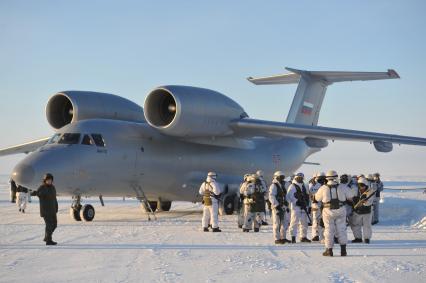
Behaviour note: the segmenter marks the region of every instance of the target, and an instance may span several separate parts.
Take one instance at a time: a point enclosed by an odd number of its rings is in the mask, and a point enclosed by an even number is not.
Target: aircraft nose
[[[35,175],[35,171],[32,165],[21,163],[14,168],[12,175],[15,182],[20,185],[24,186],[30,184],[34,181]]]

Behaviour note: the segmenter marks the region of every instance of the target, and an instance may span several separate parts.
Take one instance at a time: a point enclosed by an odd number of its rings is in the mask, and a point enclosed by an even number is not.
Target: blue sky
[[[222,92],[240,103],[251,117],[273,120],[285,120],[296,86],[255,86],[248,83],[245,77],[283,73],[285,66],[313,70],[338,70],[383,71],[393,67],[401,76],[401,80],[345,83],[329,86],[320,117],[320,125],[426,137],[424,70],[426,63],[426,30],[426,1],[188,1],[15,1],[2,0],[0,4],[0,127],[2,134],[0,148],[41,137],[50,136],[53,132],[46,120],[44,110],[48,98],[56,92],[63,90],[87,90],[108,92],[124,96],[140,104],[151,89],[164,84],[182,84],[206,87]],[[348,172],[380,171],[389,176],[413,176],[426,175],[426,148],[405,146],[396,148],[391,154],[378,154],[371,145],[363,143],[336,142],[322,152],[311,157],[310,161],[320,161],[324,170],[331,167]],[[9,173],[21,156],[0,158],[0,173]],[[308,173],[320,168],[306,167]]]

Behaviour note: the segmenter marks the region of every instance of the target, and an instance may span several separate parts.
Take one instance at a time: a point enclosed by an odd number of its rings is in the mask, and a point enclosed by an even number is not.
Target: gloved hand
[[[364,200],[368,197],[367,196],[366,194],[362,194],[360,197],[360,200]]]

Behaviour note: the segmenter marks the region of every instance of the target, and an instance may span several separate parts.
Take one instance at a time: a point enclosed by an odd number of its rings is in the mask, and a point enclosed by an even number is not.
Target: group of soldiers
[[[238,225],[244,232],[254,231],[259,232],[262,225],[269,225],[266,221],[267,206],[271,214],[275,244],[296,243],[296,238],[299,232],[299,241],[304,243],[317,242],[324,242],[326,249],[323,256],[333,256],[333,247],[336,242],[341,245],[341,256],[346,256],[347,232],[347,226],[350,226],[354,236],[352,243],[364,243],[369,244],[372,237],[372,225],[379,222],[379,208],[380,192],[384,189],[379,173],[364,175],[351,176],[347,174],[338,175],[336,171],[331,170],[326,173],[316,173],[306,186],[304,173],[299,172],[288,180],[282,171],[275,172],[269,189],[263,176],[263,172],[259,170],[254,174],[246,174],[239,190]],[[202,225],[203,231],[208,232],[210,225],[213,232],[220,232],[218,224],[218,210],[220,198],[220,187],[216,181],[217,173],[209,172],[206,182],[200,186],[200,193],[203,197],[204,208]],[[310,225],[312,230],[312,240],[308,239],[307,234]],[[291,238],[287,240],[287,231]]]

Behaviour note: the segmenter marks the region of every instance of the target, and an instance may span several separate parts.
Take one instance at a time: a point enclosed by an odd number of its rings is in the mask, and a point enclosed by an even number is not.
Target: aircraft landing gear
[[[159,201],[158,206],[161,211],[170,211],[172,202],[170,201]]]
[[[81,221],[80,212],[82,207],[81,202],[81,197],[79,196],[73,196],[73,201],[70,210],[70,214],[71,218],[75,220],[76,221]]]
[[[79,196],[75,196],[74,195],[72,204],[70,210],[70,217],[76,221],[81,221],[83,220],[89,222],[93,220],[95,216],[95,210],[93,206],[89,204],[87,204],[83,206],[81,204],[81,197]]]

